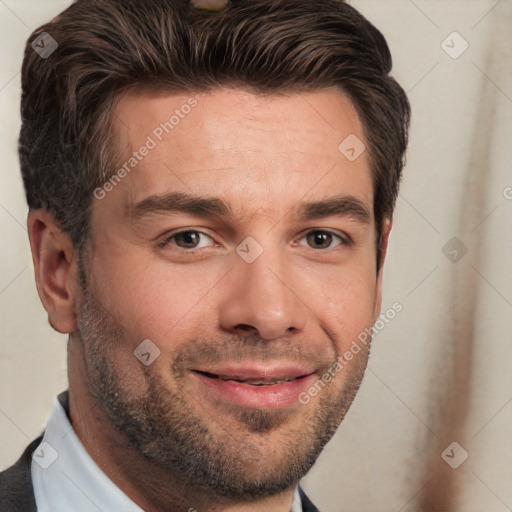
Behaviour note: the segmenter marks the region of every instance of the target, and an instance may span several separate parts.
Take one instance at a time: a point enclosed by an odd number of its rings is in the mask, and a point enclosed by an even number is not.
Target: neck
[[[289,512],[293,500],[294,486],[279,494],[250,502],[236,503],[216,495],[212,489],[197,486],[154,464],[136,450],[115,427],[106,413],[89,391],[84,369],[81,342],[70,337],[68,352],[69,400],[71,422],[76,433],[86,450],[100,468],[114,484],[146,512],[166,512],[170,510],[189,512],[259,512],[263,510],[270,512]]]

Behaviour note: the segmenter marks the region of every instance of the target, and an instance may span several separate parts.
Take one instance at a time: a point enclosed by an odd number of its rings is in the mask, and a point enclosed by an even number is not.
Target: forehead
[[[212,91],[199,93],[135,92],[124,95],[116,105],[114,115],[115,127],[122,150],[120,165],[129,171],[110,196],[108,201],[123,201],[125,208],[149,196],[178,190],[199,195],[212,195],[225,198],[242,215],[249,207],[259,215],[292,206],[302,197],[315,198],[337,193],[349,194],[362,200],[372,212],[373,189],[367,150],[354,160],[348,159],[343,142],[357,140],[364,144],[365,138],[362,124],[351,100],[337,89],[261,95],[240,89],[221,88]]]

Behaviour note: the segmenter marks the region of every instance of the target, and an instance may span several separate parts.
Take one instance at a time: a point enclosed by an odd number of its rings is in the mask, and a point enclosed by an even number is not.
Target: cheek
[[[204,311],[211,291],[222,277],[222,272],[212,267],[205,268],[198,265],[171,265],[146,258],[120,258],[115,262],[105,262],[100,265],[96,265],[93,272],[95,289],[101,294],[101,302],[115,317],[133,340],[150,338],[158,345],[173,338],[178,339],[186,333],[193,332],[200,320],[204,324]]]
[[[173,265],[142,251],[135,251],[133,247],[126,247],[124,252],[120,250],[99,253],[93,264],[91,277],[94,289],[98,291],[100,303],[116,318],[127,334],[131,350],[145,339],[150,339],[164,351],[200,332],[212,332],[216,330],[218,306],[216,299],[226,282],[222,278],[231,270],[228,261],[182,265]],[[335,340],[345,347],[363,331],[372,325],[376,286],[375,266],[369,251],[362,251],[339,266],[316,266],[314,273],[299,265],[291,265],[289,276],[293,283],[293,288],[313,313],[312,324],[325,325],[329,331],[335,333]]]
[[[323,282],[321,288],[321,293],[317,293],[317,300],[310,303],[316,304],[314,310],[319,322],[327,327],[336,336],[335,341],[340,350],[344,350],[353,340],[357,339],[358,335],[373,324],[374,306],[377,286],[376,274],[369,271],[363,272],[355,270],[351,271],[344,271],[343,275],[333,276]]]

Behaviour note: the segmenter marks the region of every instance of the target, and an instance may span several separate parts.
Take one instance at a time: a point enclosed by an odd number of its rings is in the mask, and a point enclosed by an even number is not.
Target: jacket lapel
[[[17,462],[12,466],[6,470],[0,473],[0,510],[3,512],[37,512],[35,499],[31,475],[31,468],[32,454],[42,441],[42,434],[40,437],[31,442]]]
[[[302,508],[303,512],[320,512],[318,508],[313,504],[303,490],[299,485],[299,493],[301,498],[302,504]]]

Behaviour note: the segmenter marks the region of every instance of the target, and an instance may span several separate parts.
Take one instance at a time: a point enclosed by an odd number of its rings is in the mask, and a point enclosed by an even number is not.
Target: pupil
[[[328,233],[316,232],[313,235],[315,244],[320,245],[325,245],[326,241],[327,243],[327,247],[329,244],[329,239],[330,235]]]
[[[181,233],[181,235],[186,245],[187,244],[192,245],[196,245],[197,239],[197,233],[191,232],[183,232],[185,233]]]

